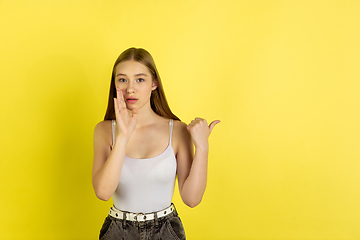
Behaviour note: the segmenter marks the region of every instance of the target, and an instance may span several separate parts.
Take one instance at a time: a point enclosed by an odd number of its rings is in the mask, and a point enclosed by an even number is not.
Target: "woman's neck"
[[[138,113],[136,125],[136,128],[140,128],[153,123],[157,120],[158,117],[161,117],[155,113],[150,106],[143,106],[142,108],[138,109]],[[130,115],[132,114],[132,110],[128,110]]]

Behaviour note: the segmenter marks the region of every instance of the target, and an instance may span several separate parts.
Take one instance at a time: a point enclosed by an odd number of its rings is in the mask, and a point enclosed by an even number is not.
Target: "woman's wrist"
[[[204,143],[200,145],[195,145],[195,151],[197,152],[208,153],[209,150],[209,146],[208,142],[206,143]]]
[[[130,136],[125,136],[120,134],[118,135],[117,135],[115,139],[115,143],[118,143],[122,145],[126,145],[128,143]]]

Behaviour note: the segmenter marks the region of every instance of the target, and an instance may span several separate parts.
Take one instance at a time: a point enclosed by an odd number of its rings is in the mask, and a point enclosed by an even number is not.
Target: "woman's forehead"
[[[119,63],[115,68],[115,75],[124,75],[128,76],[143,75],[151,76],[149,69],[143,64],[139,62],[132,60],[128,60],[130,61],[124,61]]]

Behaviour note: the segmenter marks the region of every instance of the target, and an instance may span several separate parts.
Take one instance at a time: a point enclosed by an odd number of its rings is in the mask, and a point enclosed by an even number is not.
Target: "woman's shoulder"
[[[187,124],[178,120],[174,120],[173,129],[173,147],[174,151],[177,156],[180,151],[184,151],[187,152],[190,148],[191,140],[191,136],[188,130],[187,129]],[[179,158],[176,159],[179,160]]]
[[[111,128],[112,120],[105,120],[103,121],[102,121],[96,124],[94,131],[95,134],[102,134],[100,135],[111,132]]]
[[[176,128],[178,130],[183,131],[185,131],[183,130],[187,128],[187,124],[183,122],[182,122],[179,120],[173,120],[174,125],[174,129]]]
[[[187,124],[178,120],[174,120],[173,133],[174,138],[181,139],[185,139],[187,140],[189,138],[190,134],[187,129]]]

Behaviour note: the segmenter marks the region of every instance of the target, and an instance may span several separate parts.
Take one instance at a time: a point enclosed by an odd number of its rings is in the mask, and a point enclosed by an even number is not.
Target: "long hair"
[[[124,61],[133,60],[138,62],[146,66],[149,70],[152,76],[152,81],[157,82],[157,87],[152,93],[150,99],[150,104],[153,111],[157,114],[163,117],[176,120],[180,120],[177,116],[173,114],[170,108],[166,99],[161,80],[153,59],[149,52],[144,49],[140,48],[130,48],[121,53],[115,62],[113,67],[111,80],[109,94],[108,104],[104,120],[115,120],[114,99],[116,95],[115,81],[116,67],[119,63]]]

